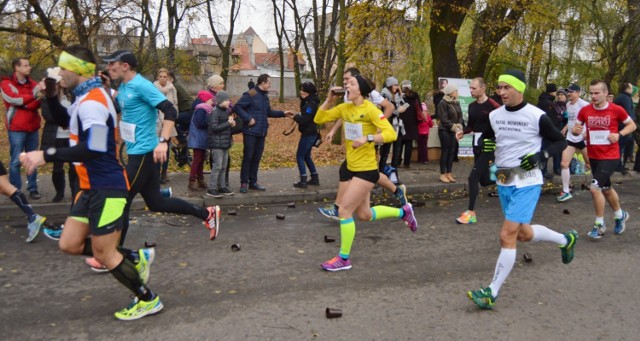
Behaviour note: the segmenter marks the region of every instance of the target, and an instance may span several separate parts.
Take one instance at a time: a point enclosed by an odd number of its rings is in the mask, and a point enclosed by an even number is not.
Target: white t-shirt
[[[578,115],[581,109],[589,104],[588,102],[580,98],[573,105],[570,101],[566,103],[566,107],[568,115],[568,119],[567,128],[568,130],[566,139],[571,142],[576,143],[582,142],[584,139],[584,134],[576,136],[571,133],[571,130],[577,121]],[[584,132],[586,133],[586,129]]]
[[[386,99],[376,90],[372,90],[368,98],[367,99],[377,106],[378,106]],[[346,103],[350,102],[348,99],[347,93],[345,93],[344,98],[344,103]]]

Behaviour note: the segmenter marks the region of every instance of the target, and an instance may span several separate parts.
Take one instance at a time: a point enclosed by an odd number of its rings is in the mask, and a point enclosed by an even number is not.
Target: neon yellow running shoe
[[[150,267],[154,260],[155,256],[155,252],[154,248],[143,248],[138,250],[139,256],[139,262],[135,266],[144,284],[148,283],[150,275]]]
[[[127,307],[115,313],[114,315],[117,319],[122,320],[134,320],[139,319],[148,315],[156,314],[158,312],[163,309],[163,305],[158,296],[156,296],[154,300],[148,301],[144,301],[140,300],[136,297]]]
[[[467,291],[467,295],[479,308],[488,310],[492,309],[495,304],[497,298],[492,295],[491,288],[489,287],[475,291]]]

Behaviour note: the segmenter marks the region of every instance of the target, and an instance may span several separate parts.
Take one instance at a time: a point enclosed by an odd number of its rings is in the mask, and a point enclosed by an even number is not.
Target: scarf
[[[73,89],[72,93],[76,99],[83,95],[95,88],[102,87],[102,83],[100,77],[94,77],[80,84]]]
[[[213,106],[209,105],[206,103],[201,103],[197,105],[196,105],[195,109],[202,109],[206,111],[209,115],[212,112],[213,108]]]

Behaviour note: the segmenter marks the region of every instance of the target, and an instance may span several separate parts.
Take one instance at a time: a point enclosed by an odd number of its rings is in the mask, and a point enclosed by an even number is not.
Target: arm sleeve
[[[2,93],[3,98],[6,103],[12,106],[24,106],[29,103],[35,100],[35,97],[31,94],[17,94],[12,90],[11,85],[9,80],[5,80],[0,83],[0,89]]]
[[[539,130],[541,135],[552,143],[545,149],[550,155],[555,155],[560,153],[564,150],[567,145],[566,140],[564,136],[553,124],[547,115],[541,115],[539,122]]]
[[[60,102],[58,96],[46,98],[47,105],[51,116],[53,120],[56,124],[64,129],[68,129],[69,125],[70,117],[67,110]]]
[[[233,107],[234,112],[245,122],[249,122],[251,118],[249,114],[246,110],[249,107],[250,103],[250,98],[248,93],[244,93],[240,99],[238,101]]]
[[[57,150],[55,155],[48,155],[45,151],[44,158],[46,162],[81,162],[96,159],[104,155],[104,153],[93,151],[89,149],[87,141],[84,141],[72,147],[62,148]]]
[[[174,106],[169,100],[165,99],[165,100],[156,105],[155,108],[163,112],[164,114],[164,120],[175,121],[177,118],[178,113]]]

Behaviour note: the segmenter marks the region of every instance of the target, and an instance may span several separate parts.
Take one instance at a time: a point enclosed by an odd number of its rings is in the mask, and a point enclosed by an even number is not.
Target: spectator
[[[169,75],[169,81],[172,83],[176,90],[178,103],[178,110],[179,112],[178,117],[175,123],[175,127],[177,134],[177,138],[180,145],[183,146],[187,144],[187,138],[186,136],[188,132],[193,113],[192,102],[193,104],[193,98],[179,82],[174,73],[170,70]],[[181,167],[188,163],[188,148],[180,148],[181,155],[177,155],[178,167]]]
[[[418,116],[421,110],[421,106],[420,99],[417,93],[413,91],[411,81],[407,80],[403,80],[401,86],[403,97],[403,107],[406,109],[399,113],[399,119],[402,123],[398,131],[398,138],[393,144],[393,148],[392,167],[398,167],[402,161],[406,169],[410,167],[411,158],[413,147],[413,141],[418,139]]]
[[[428,155],[428,137],[429,131],[433,126],[433,122],[427,110],[427,106],[423,101],[421,104],[421,110],[418,114],[418,142],[417,140],[418,148],[418,163],[429,164]]]
[[[463,127],[462,111],[458,99],[458,90],[456,84],[449,84],[443,90],[444,96],[442,101],[438,105],[436,112],[440,122],[438,130],[441,146],[440,169],[440,181],[445,183],[456,182],[452,172],[452,168],[455,150],[457,149],[458,140],[462,137]]]
[[[23,152],[37,151],[39,142],[38,133],[41,124],[41,120],[38,110],[41,104],[38,95],[37,83],[29,77],[31,70],[29,60],[23,57],[19,57],[12,60],[13,74],[9,77],[3,77],[0,83],[1,90],[6,110],[5,125],[8,132],[10,151],[9,179],[11,184],[18,189],[22,189],[22,184],[19,155]],[[27,177],[28,183],[27,188],[30,193],[30,198],[36,200],[41,198],[37,186],[37,170]]]
[[[635,113],[633,107],[632,92],[633,94],[633,85],[630,83],[623,83],[621,90],[618,96],[614,99],[613,103],[622,107],[633,121],[635,121]],[[625,136],[621,136],[618,142],[619,143],[621,160],[617,167],[616,171],[625,174],[627,174],[626,162],[630,159],[633,152],[634,144],[633,136],[629,135]],[[620,122],[618,129],[620,130],[624,128],[624,124]]]
[[[241,182],[240,193],[247,193],[247,189],[262,191],[267,189],[258,184],[258,171],[264,147],[269,124],[268,117],[278,117],[293,116],[293,113],[289,111],[284,112],[271,109],[268,94],[268,90],[271,85],[269,74],[262,74],[258,78],[256,87],[244,93],[240,99],[234,106],[234,111],[240,116],[243,121],[243,155],[240,178]]]
[[[252,78],[251,77],[248,83],[248,89],[250,90],[254,88],[255,86],[255,84]]]
[[[178,110],[178,102],[177,91],[173,84],[171,83],[168,69],[164,68],[160,68],[156,73],[156,80],[153,85],[171,102],[176,110]],[[161,174],[160,183],[164,184],[169,181],[167,174],[169,159],[169,150],[167,150],[167,160],[160,165]],[[158,118],[156,128],[157,135],[160,136],[162,129],[162,123],[164,120],[164,113],[159,110],[158,113]],[[171,133],[171,137],[177,136],[177,132],[174,127]]]
[[[292,118],[298,123],[298,128],[301,134],[296,154],[296,159],[300,175],[300,181],[293,184],[294,187],[301,188],[307,188],[307,185],[319,185],[319,177],[311,156],[312,149],[318,136],[318,130],[317,126],[314,122],[314,118],[320,104],[320,100],[317,94],[317,90],[314,84],[310,82],[306,82],[301,85],[300,92],[301,103],[300,104],[300,113]],[[311,179],[307,181],[306,165],[309,168]]]
[[[190,172],[188,189],[196,191],[209,188],[204,181],[203,167],[205,155],[208,148],[207,144],[208,134],[208,116],[211,113],[216,102],[215,97],[210,91],[202,90],[198,92],[196,102],[201,102],[195,106],[194,113],[190,127],[188,139],[188,147],[193,149],[193,159]]]
[[[394,129],[397,136],[402,127],[402,122],[399,117],[399,113],[406,111],[406,106],[402,106],[404,104],[397,79],[393,77],[389,77],[385,80],[384,87],[380,93],[382,97],[392,104],[394,109],[390,117],[388,118]],[[379,149],[380,158],[379,161],[379,171],[384,172],[393,143],[389,142],[382,145]],[[392,165],[392,167],[397,168],[397,165]]]
[[[557,90],[557,85],[553,83],[548,83],[544,92],[539,95],[537,107],[544,111],[551,121],[552,125],[556,128],[559,124],[558,119],[554,105],[555,100],[558,89]],[[553,173],[549,173],[547,170],[547,159],[542,166],[542,172],[544,177],[548,179],[553,178]],[[549,141],[543,138],[542,145],[542,149],[546,150],[549,144]],[[552,155],[555,161],[556,155]]]
[[[208,110],[212,113],[208,117],[208,130],[207,145],[210,150],[213,159],[212,168],[207,195],[218,198],[227,195],[229,196],[235,193],[228,188],[225,175],[228,167],[229,155],[229,150],[233,142],[231,132],[231,128],[235,126],[236,122],[227,110],[230,104],[229,95],[224,91],[218,91],[215,98],[217,104],[213,110]]]

